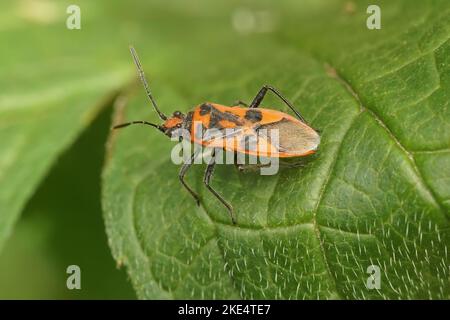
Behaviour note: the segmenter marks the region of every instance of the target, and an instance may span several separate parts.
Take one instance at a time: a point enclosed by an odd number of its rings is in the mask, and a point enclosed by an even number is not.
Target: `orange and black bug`
[[[175,111],[170,118],[160,111],[152,95],[136,52],[132,46],[130,50],[148,97],[159,116],[164,122],[160,125],[144,121],[132,121],[114,126],[113,129],[122,128],[134,124],[142,124],[155,127],[169,137],[173,137],[181,129],[188,130],[190,137],[190,142],[213,148],[222,148],[228,151],[256,156],[268,157],[289,158],[303,157],[315,153],[320,143],[320,137],[317,131],[310,127],[305,120],[289,101],[285,98],[273,87],[266,85],[261,88],[249,106],[241,101],[235,106],[226,106],[213,103],[204,103],[199,105],[185,115],[179,111]],[[204,183],[208,189],[229,211],[233,224],[237,223],[231,206],[210,184],[212,175],[216,161],[214,150],[211,159],[207,165],[204,177]],[[294,113],[295,117],[279,111],[259,107],[268,91],[272,92],[286,104]],[[193,197],[199,206],[201,197],[186,184],[184,178],[186,173],[198,155],[198,151],[191,154],[191,159],[183,164],[179,172],[180,181]],[[196,130],[215,129],[225,133],[221,136],[207,140],[199,139]],[[279,138],[276,144],[268,139],[262,139],[257,133],[263,129],[268,130],[277,130]],[[276,153],[271,152],[266,153],[259,148],[250,148],[247,142],[252,138],[257,141],[257,147],[262,143],[270,146],[269,150],[276,149]],[[226,129],[234,129],[233,140],[239,142],[228,144],[223,141],[227,139]],[[201,124],[200,129],[194,123]]]

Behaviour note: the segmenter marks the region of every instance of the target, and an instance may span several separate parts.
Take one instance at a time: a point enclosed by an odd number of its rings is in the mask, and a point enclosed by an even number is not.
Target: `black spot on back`
[[[245,118],[246,119],[252,122],[258,122],[262,120],[262,115],[261,111],[254,109],[250,109],[246,111]]]
[[[224,112],[226,113],[222,113],[222,115],[223,119],[234,123],[238,125],[242,123],[241,122],[238,116],[228,111]]]
[[[221,112],[214,108],[213,108],[211,113],[210,116],[209,128],[213,128],[222,129],[222,125],[221,127],[220,122],[223,118]]]
[[[232,113],[227,111],[225,112],[221,112],[215,108],[212,108],[210,118],[209,128],[214,128],[220,129],[224,128],[220,125],[220,121],[225,120],[236,124],[237,125],[242,125],[242,124],[238,116]]]
[[[210,113],[213,108],[213,106],[212,105],[208,103],[205,103],[200,106],[200,115],[206,115]]]

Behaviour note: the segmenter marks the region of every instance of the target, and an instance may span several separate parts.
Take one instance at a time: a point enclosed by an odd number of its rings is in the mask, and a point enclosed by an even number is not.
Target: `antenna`
[[[152,95],[148,84],[142,67],[140,61],[136,52],[133,46],[130,46],[130,51],[133,58],[135,64],[137,68],[140,79],[143,84],[144,87],[147,95],[152,104],[159,116],[162,120],[167,120],[167,116],[162,113],[157,106],[157,105]]]
[[[164,132],[163,128],[160,126],[156,124],[151,123],[146,121],[140,120],[136,121],[133,121],[113,126],[112,129],[118,129],[132,125],[139,124],[148,125],[156,128]]]

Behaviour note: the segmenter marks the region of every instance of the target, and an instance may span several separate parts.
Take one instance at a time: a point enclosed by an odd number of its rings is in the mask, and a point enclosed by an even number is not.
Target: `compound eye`
[[[172,114],[176,117],[180,117],[181,116],[181,112],[177,111],[176,111]]]

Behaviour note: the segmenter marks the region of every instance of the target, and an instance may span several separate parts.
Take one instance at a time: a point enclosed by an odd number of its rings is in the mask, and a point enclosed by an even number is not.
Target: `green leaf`
[[[0,58],[2,62],[2,69],[0,101],[0,213],[0,248],[11,232],[13,225],[24,206],[56,159],[92,121],[114,96],[114,92],[129,80],[131,68],[126,64],[121,64],[116,52],[110,60],[102,58],[117,43],[105,41],[105,30],[101,29],[105,21],[98,10],[83,21],[88,25],[96,24],[91,30],[69,30],[65,27],[66,9],[69,4],[64,1],[57,2],[41,1],[2,1],[1,8]],[[86,2],[80,2],[81,7],[88,12],[92,12],[95,8]]]
[[[60,158],[28,203],[12,234],[0,255],[0,299],[134,299],[135,295],[123,269],[119,271],[116,267],[108,246],[101,215],[100,194],[100,182],[99,178],[103,163],[104,149],[97,147],[105,143],[109,130],[111,109],[104,111]],[[81,290],[68,290],[66,284],[68,276],[66,272],[68,266],[76,264],[81,268]],[[70,188],[62,188],[68,182],[70,182]]]
[[[205,189],[202,182],[203,166],[194,166],[187,180],[203,197],[199,208],[178,182],[176,166],[169,160],[172,143],[155,130],[134,127],[112,133],[103,178],[103,207],[108,235],[115,260],[126,265],[139,298],[270,298],[289,299],[340,298],[347,299],[450,298],[449,274],[450,142],[449,106],[450,96],[450,29],[449,12],[444,1],[425,1],[416,6],[409,1],[382,2],[382,31],[368,30],[365,25],[367,3],[357,2],[354,14],[345,10],[347,1],[319,1],[299,3],[291,0],[272,10],[279,24],[273,33],[241,35],[223,29],[223,24],[236,7],[226,6],[217,11],[192,10],[185,18],[184,31],[210,41],[207,49],[190,39],[180,39],[178,52],[172,53],[173,64],[160,66],[154,78],[153,91],[164,110],[169,113],[182,104],[182,112],[205,100],[228,104],[237,99],[250,101],[264,82],[280,89],[302,112],[307,120],[322,132],[322,142],[316,159],[303,168],[287,169],[274,176],[238,173],[234,166],[218,166],[212,183],[235,207],[238,224],[233,226],[225,209]],[[141,90],[136,95],[126,94],[117,100],[114,123],[135,119],[156,119]],[[371,264],[380,267],[381,288],[371,290],[366,287]],[[263,105],[283,109],[279,101],[269,98]],[[248,10],[261,10],[262,5],[252,4]],[[162,34],[170,38],[174,31],[169,29]],[[151,72],[153,64],[144,62],[144,67]],[[146,61],[151,52],[140,52]]]

